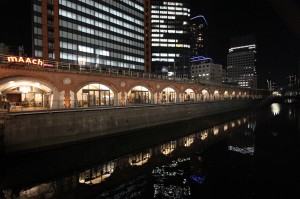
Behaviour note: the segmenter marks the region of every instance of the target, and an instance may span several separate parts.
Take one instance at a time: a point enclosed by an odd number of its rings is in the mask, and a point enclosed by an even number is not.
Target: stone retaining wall
[[[107,135],[111,135],[122,132],[126,132],[132,130],[145,128],[168,123],[221,113],[250,107],[258,104],[258,100],[230,100],[226,101],[221,101],[181,104],[171,104],[155,106],[139,107],[130,108],[126,107],[122,108],[85,110],[81,110],[62,112],[49,112],[33,114],[11,115],[7,116],[5,120],[4,139],[4,145],[6,153],[43,148],[44,147],[54,147],[57,145],[66,144],[83,141],[92,138]]]

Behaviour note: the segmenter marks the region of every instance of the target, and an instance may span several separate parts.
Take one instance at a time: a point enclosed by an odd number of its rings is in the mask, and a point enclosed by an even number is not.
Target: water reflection
[[[272,103],[271,106],[271,110],[274,116],[279,115],[281,108],[280,104],[278,103]]]
[[[113,173],[116,166],[116,164],[113,160],[112,162],[102,164],[102,165],[94,167],[95,168],[88,169],[84,171],[79,173],[79,183],[82,183],[90,185],[98,184],[102,182],[107,178],[111,176],[112,172]]]
[[[176,148],[176,146],[177,142],[175,141],[171,141],[165,144],[162,144],[160,148],[161,148],[161,153],[163,153],[165,155],[170,155]]]
[[[252,155],[254,154],[255,144],[255,133],[254,135],[256,125],[256,121],[254,120],[249,120],[245,127],[241,130],[237,132],[231,132],[230,137],[230,138],[228,141],[228,150],[236,152],[243,154],[248,154]],[[237,123],[238,124],[239,124],[238,120]]]
[[[228,139],[228,150],[238,152],[244,154],[249,154],[253,155],[255,146],[254,143],[254,133],[256,118],[255,116],[245,116],[235,120],[214,126],[204,130],[200,130],[196,133],[174,140],[163,143],[158,146],[137,152],[95,165],[72,174],[67,177],[61,177],[61,179],[43,183],[24,188],[20,191],[11,187],[7,187],[3,191],[5,198],[24,198],[39,197],[50,198],[60,196],[66,192],[77,192],[74,190],[83,189],[86,191],[97,191],[97,198],[121,198],[128,195],[132,198],[139,198],[145,190],[147,183],[152,182],[153,192],[153,197],[184,198],[191,195],[191,185],[194,183],[201,184],[205,182],[207,174],[203,165],[203,160],[201,153],[208,143],[223,137]],[[81,198],[82,196],[74,194],[73,198]],[[145,177],[146,173],[151,173],[151,176]],[[237,133],[242,130],[245,133]],[[96,185],[97,189],[93,189]],[[86,199],[89,196],[85,195]]]

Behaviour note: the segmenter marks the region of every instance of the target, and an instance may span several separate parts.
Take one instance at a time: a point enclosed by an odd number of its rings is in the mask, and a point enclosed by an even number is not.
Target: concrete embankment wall
[[[255,100],[230,100],[226,101],[222,101],[182,104],[166,105],[143,107],[96,110],[81,110],[62,112],[49,112],[33,114],[8,115],[5,120],[4,139],[4,145],[6,153],[35,149],[46,147],[54,147],[57,145],[83,141],[90,138],[113,134],[132,130],[145,128],[162,124],[191,119],[192,118],[205,116],[251,107],[259,102]]]

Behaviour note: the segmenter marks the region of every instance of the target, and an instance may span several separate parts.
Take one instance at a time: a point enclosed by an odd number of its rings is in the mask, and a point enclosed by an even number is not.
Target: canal
[[[165,125],[153,128],[125,133],[112,137],[107,137],[87,143],[62,147],[56,149],[14,154],[2,158],[0,168],[0,198],[64,198],[69,199],[93,198],[97,199],[120,198],[176,198],[180,199],[189,198],[214,198],[218,197],[233,198],[299,198],[299,166],[300,152],[299,147],[300,119],[299,115],[300,105],[287,100],[279,102],[274,102],[258,110],[253,109],[234,112]]]

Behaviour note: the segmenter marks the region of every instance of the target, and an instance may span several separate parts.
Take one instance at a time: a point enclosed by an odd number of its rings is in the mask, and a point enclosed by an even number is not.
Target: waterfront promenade
[[[70,64],[56,63],[43,61],[43,64],[25,63],[26,58],[11,58],[1,54],[0,73],[0,84],[1,98],[6,100],[1,105],[1,135],[4,140],[4,147],[6,152],[13,152],[75,142],[137,129],[173,122],[246,108],[254,105],[269,95],[268,91],[256,89],[242,88],[229,85],[216,84],[209,82],[150,74],[133,71],[126,71],[97,67],[87,69],[85,66],[74,66]],[[23,62],[17,62],[21,59]]]

